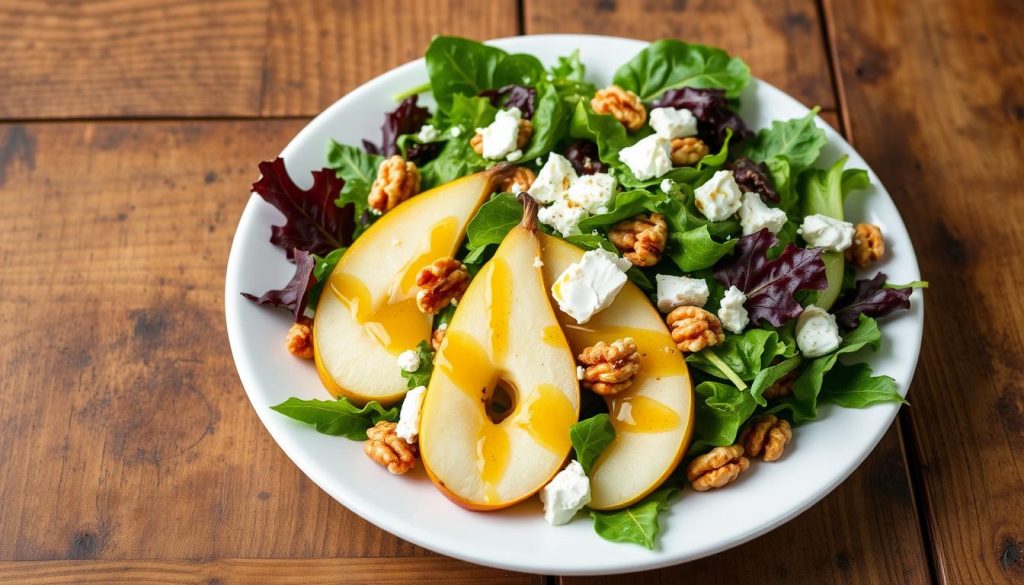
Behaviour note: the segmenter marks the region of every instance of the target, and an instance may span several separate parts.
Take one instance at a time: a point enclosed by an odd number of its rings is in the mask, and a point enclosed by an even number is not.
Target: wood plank
[[[271,158],[305,123],[301,121],[266,122],[130,123],[79,123],[0,126],[0,263],[0,474],[0,560],[360,556],[421,556],[429,553],[371,526],[328,497],[292,464],[265,431],[245,397],[229,355],[223,317],[223,280],[229,245],[260,160]]]
[[[1020,583],[1024,576],[1024,416],[1024,299],[1019,292],[1024,280],[1024,200],[1021,196],[1024,172],[1020,164],[1024,112],[1024,4],[989,0],[972,3],[927,0],[905,3],[871,0],[852,2],[826,0],[825,5],[849,123],[857,147],[880,176],[899,205],[917,249],[923,275],[933,283],[927,294],[925,337],[912,408],[907,411],[921,464],[920,475],[939,574],[946,583]]]
[[[281,560],[230,559],[211,561],[64,561],[0,562],[0,582],[21,585],[55,585],[73,582],[77,585],[107,585],[113,583],[158,583],[166,585],[249,585],[257,582],[263,585],[419,585],[427,583],[513,585],[542,585],[543,577],[495,570],[439,557],[423,558],[305,559]]]
[[[646,0],[574,1],[524,0],[525,33],[578,33],[601,34],[645,39],[674,38],[721,47],[747,61],[755,75],[781,88],[809,106],[819,105],[826,110],[833,109],[836,105],[817,4],[814,0],[780,0],[769,2],[754,0]]]
[[[4,47],[6,63],[0,71],[0,120],[121,117],[312,116],[362,82],[422,54],[433,34],[454,34],[481,39],[513,35],[519,31],[516,1],[478,2],[471,0],[364,1],[289,0],[103,0],[71,2],[40,2],[33,0],[0,0],[0,47]]]

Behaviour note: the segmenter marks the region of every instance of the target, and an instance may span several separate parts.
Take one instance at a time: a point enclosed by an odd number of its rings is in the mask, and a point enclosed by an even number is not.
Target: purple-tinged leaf
[[[757,163],[746,157],[740,157],[724,166],[732,171],[736,182],[745,192],[757,193],[765,203],[780,203],[780,197],[774,187],[770,178],[770,171],[765,163]]]
[[[732,144],[737,144],[750,138],[754,135],[739,116],[729,105],[724,90],[687,87],[667,90],[652,103],[652,108],[669,107],[678,109],[683,108],[690,110],[698,120],[698,135],[714,151],[720,150],[730,129],[732,133]]]
[[[418,95],[412,95],[401,102],[395,110],[385,115],[385,121],[381,128],[382,140],[379,146],[365,140],[363,142],[364,149],[369,153],[382,155],[387,157],[400,153],[397,143],[399,136],[406,134],[413,134],[418,132],[430,117],[430,113],[428,109],[417,105]]]
[[[802,249],[790,243],[776,259],[768,260],[766,253],[779,242],[767,228],[758,232],[741,238],[736,245],[732,256],[725,258],[717,264],[714,275],[726,288],[736,285],[747,297],[745,306],[754,325],[760,325],[765,321],[775,326],[781,326],[800,315],[803,309],[793,295],[800,290],[819,290],[827,287],[827,279],[820,249]]]
[[[520,110],[524,118],[531,120],[536,110],[536,99],[537,93],[535,88],[518,85],[507,85],[500,88],[481,91],[477,95],[481,97],[486,97],[494,107],[506,108],[515,107]]]
[[[568,159],[578,174],[582,175],[600,173],[606,173],[608,169],[606,165],[600,160],[598,148],[594,142],[585,139],[581,139],[573,142],[566,148],[564,156]]]
[[[406,160],[414,162],[421,167],[428,162],[434,159],[440,154],[444,147],[444,142],[432,142],[428,143],[419,143],[407,144],[406,156]]]
[[[856,281],[855,288],[844,295],[837,303],[838,308],[833,310],[838,322],[843,329],[852,329],[856,327],[861,314],[871,317],[882,317],[900,309],[909,309],[912,288],[884,288],[887,278],[884,273],[879,272],[875,277]]]
[[[294,248],[322,256],[337,248],[347,246],[353,241],[355,207],[351,203],[341,207],[335,204],[345,183],[331,168],[313,172],[314,183],[309,190],[302,190],[290,178],[282,158],[278,157],[273,162],[260,162],[261,178],[252,185],[252,190],[279,210],[286,217],[286,224],[279,226],[272,226],[270,242],[276,246],[284,248],[291,260]]]
[[[249,293],[241,293],[244,298],[259,304],[267,304],[288,309],[293,313],[293,317],[296,322],[303,316],[307,303],[310,291],[316,282],[313,272],[315,261],[311,254],[303,250],[295,249],[293,255],[295,262],[295,273],[289,282],[281,289],[268,291],[259,297]]]

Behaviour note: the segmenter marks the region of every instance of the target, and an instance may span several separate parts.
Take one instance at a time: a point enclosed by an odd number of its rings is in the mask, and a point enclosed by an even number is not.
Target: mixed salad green
[[[809,246],[798,231],[807,216],[818,214],[843,221],[844,201],[869,185],[866,171],[846,168],[846,158],[819,167],[826,135],[815,123],[816,109],[803,118],[775,122],[755,134],[738,115],[739,100],[751,77],[747,65],[719,49],[671,40],[655,41],[618,69],[611,83],[634,93],[649,108],[688,109],[697,120],[697,135],[711,150],[697,165],[674,167],[659,177],[640,179],[618,154],[655,132],[648,125],[630,134],[614,116],[596,113],[590,102],[596,90],[576,52],[546,68],[537,58],[458,38],[436,37],[424,56],[430,83],[398,97],[400,105],[385,116],[380,143],[329,144],[326,162],[331,173],[319,172],[312,190],[300,191],[274,162],[260,165],[264,176],[253,188],[288,216],[288,225],[276,227],[271,241],[286,249],[297,265],[296,277],[283,289],[251,299],[289,308],[297,319],[315,304],[320,287],[346,249],[377,217],[367,206],[368,193],[384,158],[397,154],[420,167],[423,191],[499,163],[478,155],[469,142],[476,130],[491,125],[499,111],[514,107],[532,123],[533,137],[514,162],[538,173],[553,152],[564,156],[580,175],[603,171],[615,178],[616,192],[607,206],[582,218],[572,236],[542,228],[583,248],[621,253],[608,237],[613,225],[642,213],[660,213],[668,225],[668,244],[656,265],[630,268],[627,276],[657,303],[656,276],[686,276],[706,282],[709,293],[704,309],[717,314],[727,289],[742,291],[749,320],[742,330],[726,332],[724,341],[686,357],[696,384],[695,434],[686,459],[735,442],[742,427],[753,417],[772,412],[798,425],[815,419],[823,402],[854,408],[903,400],[892,377],[874,374],[867,364],[841,361],[841,355],[879,348],[881,337],[876,319],[908,306],[911,289],[925,284],[890,285],[882,273],[861,280],[842,253]],[[722,170],[729,170],[743,191],[757,194],[766,206],[785,212],[785,221],[776,234],[766,228],[746,235],[735,216],[711,222],[697,206],[694,192]],[[292,399],[273,408],[281,413],[315,425],[318,431],[360,440],[376,421],[398,419],[398,407],[385,409],[375,402],[360,408],[344,399],[333,401]],[[610,540],[655,547],[659,515],[682,483],[678,473],[660,490],[625,511],[591,512],[597,533]],[[466,241],[458,257],[473,273],[485,264],[503,238],[522,218],[522,210],[513,193],[496,193],[469,223]],[[587,471],[615,434],[600,400],[589,401],[571,435],[577,459]],[[811,303],[831,313],[841,332],[841,342],[826,354],[807,358],[796,340],[797,319]],[[427,384],[434,352],[426,341],[419,346],[420,369],[406,374],[410,388]],[[769,400],[764,392],[786,376],[794,380],[791,395]],[[432,111],[419,103],[420,93],[430,93],[436,106]],[[436,323],[448,322],[453,307],[436,316]]]

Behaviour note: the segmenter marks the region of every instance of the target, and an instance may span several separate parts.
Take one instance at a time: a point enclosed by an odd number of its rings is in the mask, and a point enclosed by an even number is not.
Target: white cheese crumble
[[[798,319],[796,329],[796,340],[798,347],[805,357],[811,358],[821,356],[830,353],[838,348],[841,340],[835,316],[829,313],[825,309],[815,306],[808,306],[802,313]]]
[[[631,265],[628,261],[600,248],[586,252],[578,263],[573,263],[556,279],[551,288],[552,294],[562,312],[574,318],[579,325],[589,321],[594,315],[612,304],[616,296],[626,283],[626,271]]]
[[[493,122],[485,128],[476,129],[482,136],[482,156],[487,159],[496,160],[502,159],[517,149],[517,144],[521,114],[520,110],[514,106],[506,110],[499,110]]]
[[[650,111],[649,120],[650,125],[655,131],[658,136],[668,139],[683,138],[697,135],[697,119],[690,110],[684,108],[680,109],[670,108],[655,108]]]
[[[695,190],[695,205],[709,220],[714,222],[727,220],[737,212],[742,206],[742,195],[731,171],[717,171],[711,179]]]
[[[743,193],[742,205],[738,211],[743,235],[749,235],[760,231],[766,227],[773,234],[777,234],[783,227],[787,220],[786,213],[780,209],[771,208],[766,205],[758,194],[750,192]]]
[[[521,193],[522,192],[522,188],[519,183],[515,182],[513,182],[510,188],[510,192],[515,195],[517,195]]]
[[[579,461],[572,460],[567,467],[556,475],[540,492],[540,498],[544,505],[544,514],[546,521],[553,525],[563,525],[569,522],[591,500],[590,483]]]
[[[426,143],[436,141],[439,135],[438,131],[434,126],[427,124],[422,126],[417,136],[420,142]]]
[[[450,134],[453,138],[457,138],[461,135],[462,131],[461,127],[455,126],[450,129]]]
[[[660,189],[664,194],[669,194],[674,186],[675,182],[670,179],[663,179],[660,184]]]
[[[610,175],[606,173],[596,173],[580,176],[573,181],[565,194],[566,199],[592,213],[605,213],[615,194],[616,180]]]
[[[506,160],[510,162],[514,162],[519,160],[523,154],[522,150],[517,149],[506,155]]]
[[[830,252],[842,252],[852,245],[855,229],[852,223],[839,220],[820,214],[807,215],[798,231],[810,247],[817,247]]]
[[[726,292],[720,304],[720,308],[718,312],[718,316],[724,328],[733,333],[740,334],[749,322],[748,312],[743,305],[746,301],[746,295],[735,286],[731,286]]]
[[[578,223],[588,215],[586,210],[564,199],[560,199],[553,204],[547,207],[540,208],[537,215],[539,222],[549,226],[553,228],[563,236],[578,235],[580,232],[578,228]]]
[[[396,361],[399,367],[406,372],[415,372],[420,366],[420,355],[414,350],[405,350],[399,354]]]
[[[577,174],[568,159],[556,153],[550,153],[547,161],[538,173],[529,190],[531,197],[539,203],[544,204],[553,203],[559,199],[564,192],[568,190],[573,181],[577,180]]]
[[[408,443],[412,444],[416,442],[417,438],[421,411],[426,388],[425,386],[419,386],[406,393],[399,415],[399,420],[396,426],[396,434]]]
[[[672,168],[672,163],[670,157],[670,140],[654,134],[642,139],[632,146],[624,148],[619,152],[619,159],[629,167],[637,179],[642,181],[662,176]]]
[[[657,305],[659,310],[666,313],[677,307],[684,305],[702,307],[706,304],[709,296],[709,288],[705,280],[692,278],[684,276],[676,276],[657,274],[656,278],[657,292]]]
[[[584,366],[577,366],[576,374],[579,381],[581,381],[584,379],[586,370]]]
[[[539,256],[535,256],[534,260],[533,261],[533,267],[537,268],[541,268],[544,266],[544,262],[542,260]]]

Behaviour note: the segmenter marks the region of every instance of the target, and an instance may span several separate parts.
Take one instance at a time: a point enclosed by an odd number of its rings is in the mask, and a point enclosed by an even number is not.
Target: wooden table
[[[489,570],[439,556],[375,528],[326,496],[289,461],[264,430],[244,396],[228,351],[223,319],[223,276],[230,241],[260,160],[271,159],[312,116],[350,89],[391,67],[419,56],[434,32],[485,38],[548,32],[584,32],[646,38],[673,37],[719,45],[747,60],[756,74],[822,111],[825,118],[846,134],[884,180],[910,229],[929,288],[924,349],[907,408],[861,468],[822,502],[784,526],[744,546],[685,566],[621,577],[561,580],[565,583],[1020,583],[1024,581],[1024,176],[1024,3],[1013,0],[664,0],[628,1],[322,0],[101,0],[77,2],[0,0],[0,435],[0,582],[21,584],[147,582],[194,584],[391,583],[556,583],[560,579]]]

